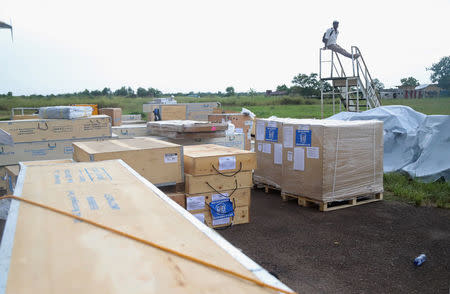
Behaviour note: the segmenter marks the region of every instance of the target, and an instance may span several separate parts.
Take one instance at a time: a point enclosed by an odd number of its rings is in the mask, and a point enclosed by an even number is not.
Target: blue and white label
[[[311,130],[296,130],[295,143],[296,146],[302,146],[311,147]]]
[[[209,205],[211,210],[211,214],[214,220],[215,219],[229,217],[233,217],[234,215],[234,210],[232,202],[229,200],[219,200],[217,201],[212,201]]]
[[[276,127],[266,127],[265,136],[265,141],[278,142],[278,128]]]

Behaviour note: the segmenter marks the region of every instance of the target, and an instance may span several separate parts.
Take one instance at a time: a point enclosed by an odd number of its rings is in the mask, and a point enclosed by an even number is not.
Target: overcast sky
[[[292,78],[299,73],[319,72],[319,51],[322,35],[335,18],[340,21],[338,44],[349,50],[353,44],[359,47],[373,77],[380,79],[388,87],[399,85],[401,78],[411,76],[423,83],[429,83],[430,72],[425,69],[450,54],[450,0],[418,1],[328,1],[289,1],[285,0],[269,1],[232,0],[220,1],[211,0],[109,1],[81,0],[73,1],[51,0],[46,1],[2,0],[0,6],[0,20],[14,23],[14,43],[7,30],[0,30],[0,93],[11,91],[16,95],[63,93],[109,87],[114,90],[124,85],[134,87],[154,87],[164,92],[225,91],[226,86],[233,86],[238,91],[246,92],[251,88],[261,92],[283,84],[291,85]]]

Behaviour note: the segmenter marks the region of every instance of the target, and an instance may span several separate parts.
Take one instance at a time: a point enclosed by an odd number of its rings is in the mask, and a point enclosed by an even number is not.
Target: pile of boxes
[[[235,133],[244,135],[244,150],[251,150],[251,132],[253,125],[253,119],[249,115],[241,113],[221,113],[219,114],[209,114],[207,119],[211,122],[216,123],[224,123],[231,122],[235,127]]]
[[[324,202],[329,202],[347,199],[353,197],[383,192],[383,123],[379,121],[344,121],[301,119],[257,119],[256,126],[256,151],[258,163],[258,167],[255,171],[255,181],[278,188],[285,194],[302,196]]]
[[[241,224],[250,222],[249,208],[251,202],[250,197],[252,184],[252,170],[256,168],[256,156],[254,152],[242,150],[215,145],[195,145],[184,147],[184,165],[185,175],[186,209],[201,221],[214,228],[228,226],[234,224]]]

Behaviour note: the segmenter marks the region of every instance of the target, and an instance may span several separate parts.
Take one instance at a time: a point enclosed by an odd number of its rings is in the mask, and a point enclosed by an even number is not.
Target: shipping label
[[[311,130],[296,130],[295,143],[296,146],[300,146],[311,147]]]
[[[265,141],[278,142],[278,128],[276,127],[266,127],[265,134]]]

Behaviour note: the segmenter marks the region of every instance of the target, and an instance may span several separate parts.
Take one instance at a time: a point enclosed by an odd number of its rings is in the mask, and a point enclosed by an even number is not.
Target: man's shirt
[[[325,38],[328,39],[327,46],[338,43],[337,42],[337,37],[339,33],[338,31],[334,30],[334,28],[331,28],[326,31]]]

